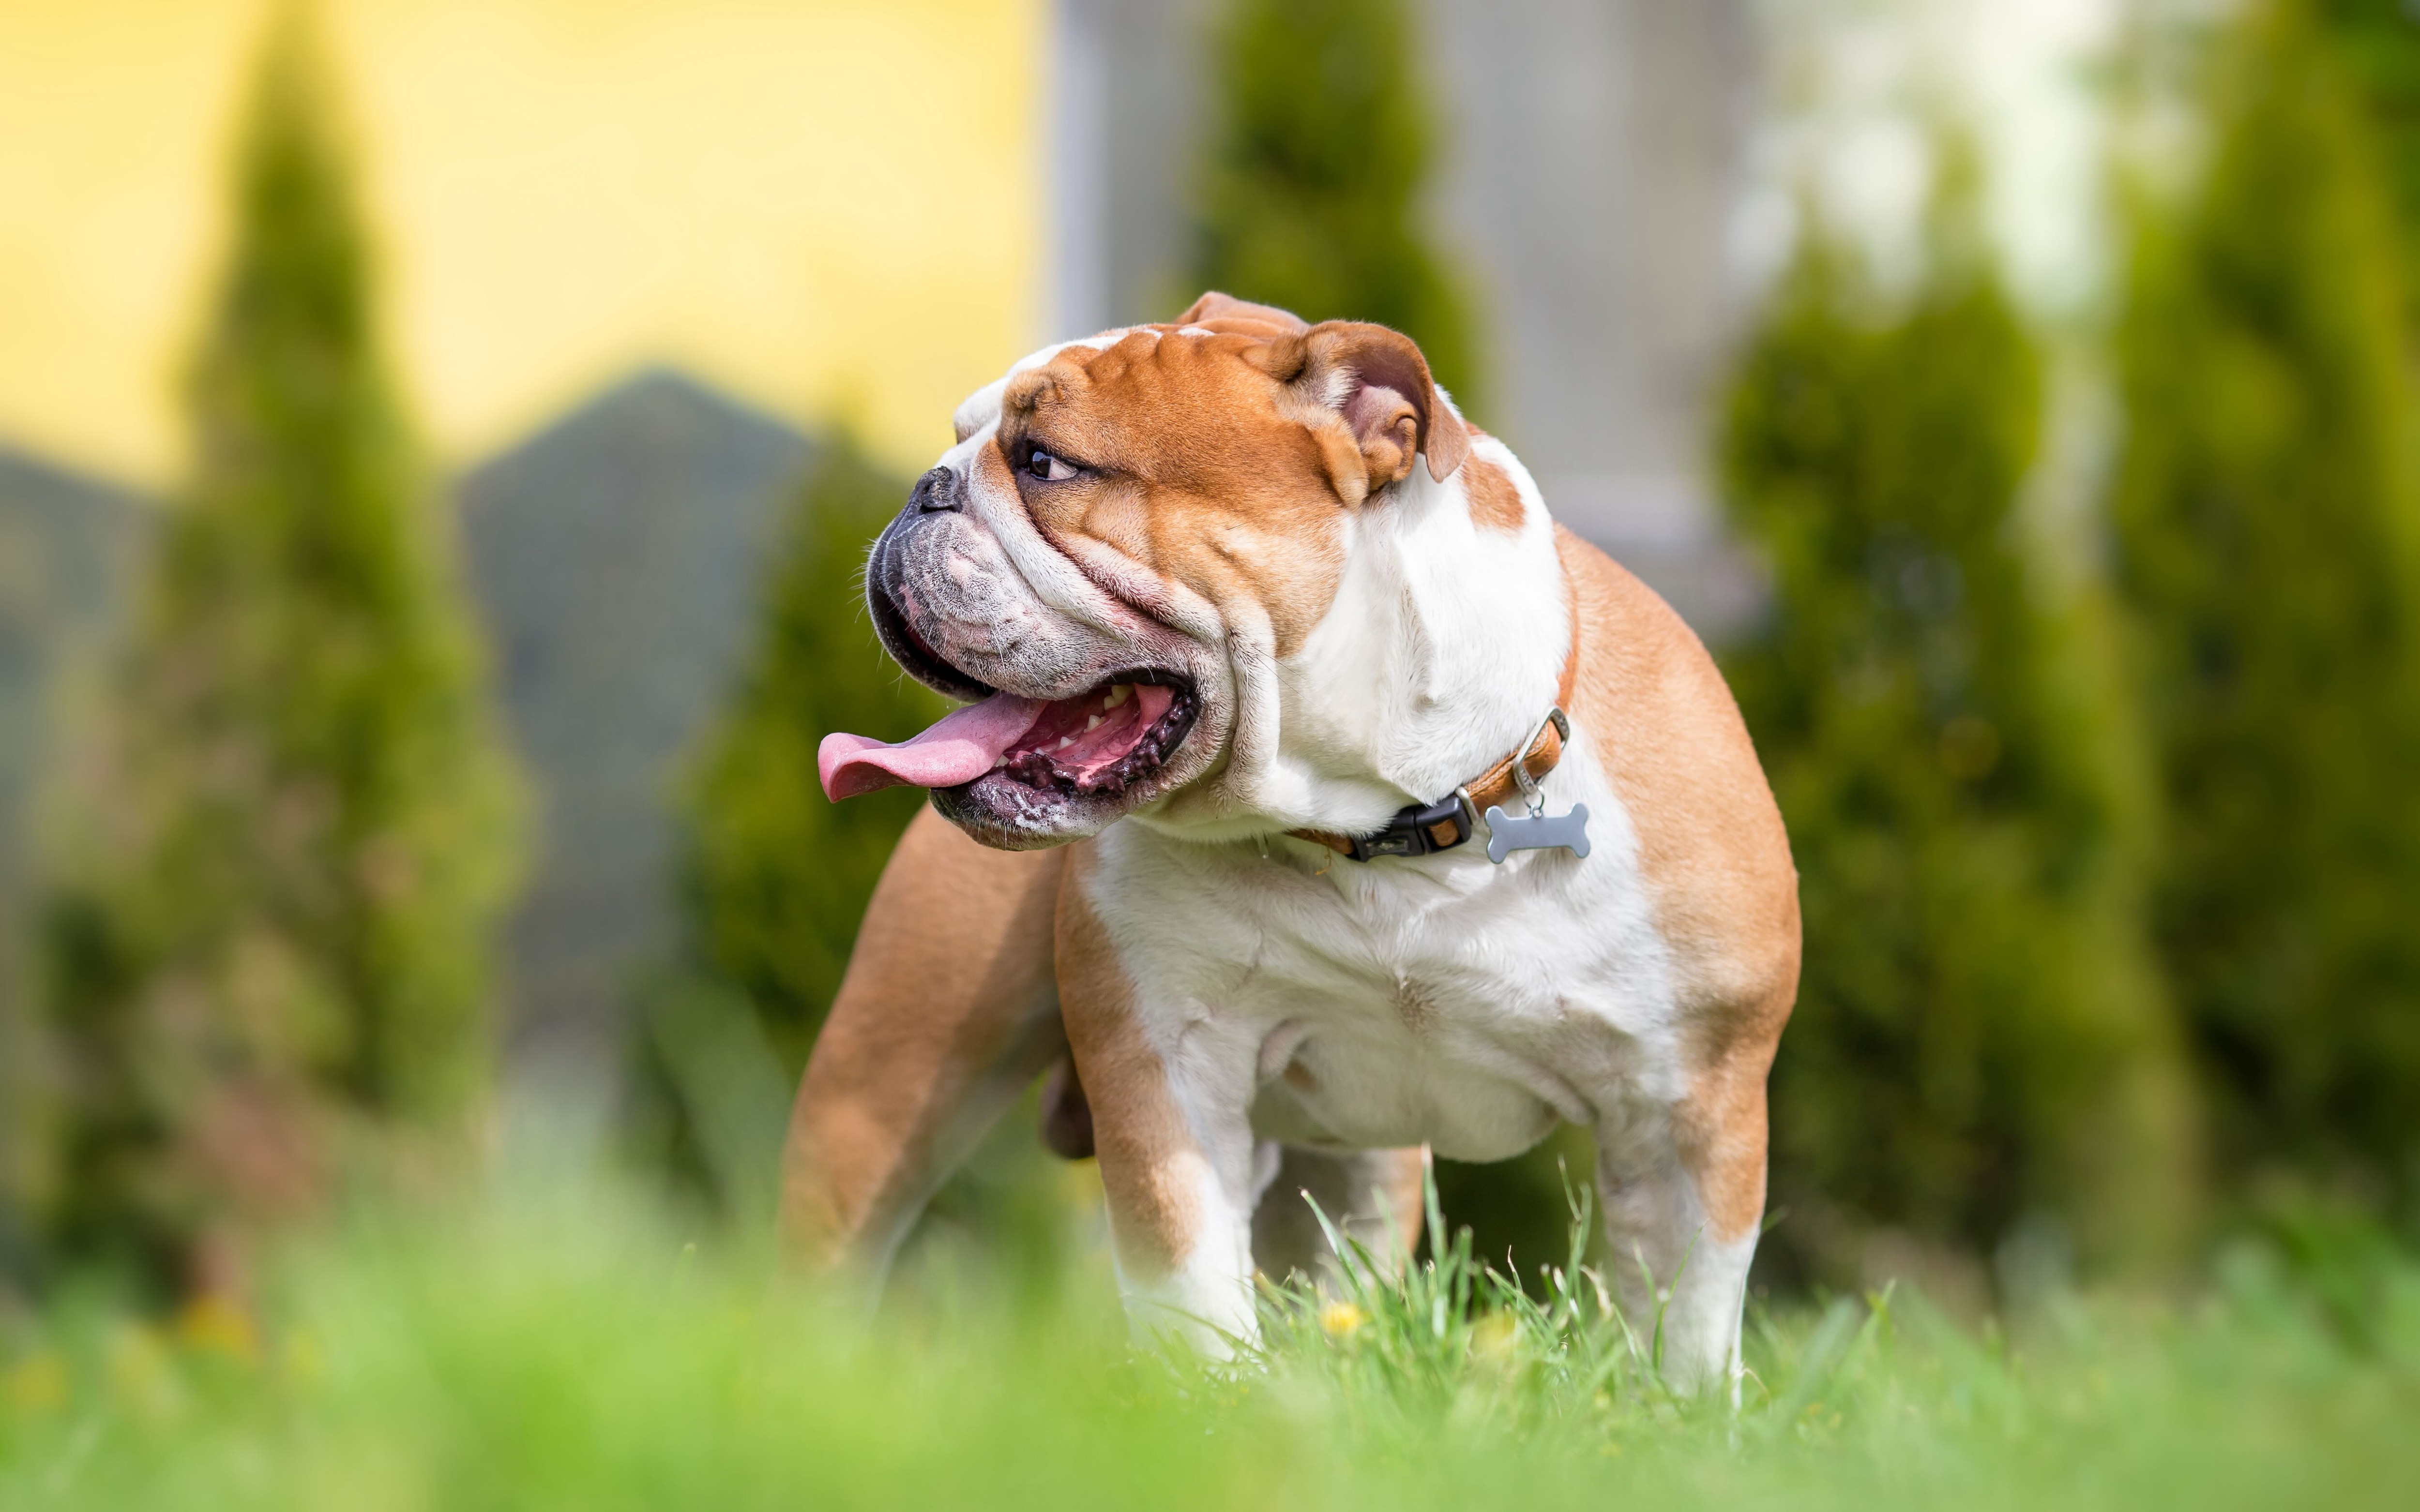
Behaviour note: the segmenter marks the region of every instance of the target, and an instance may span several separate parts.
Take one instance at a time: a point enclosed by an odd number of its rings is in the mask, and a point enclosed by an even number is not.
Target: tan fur
[[[1132,988],[1118,965],[1110,941],[1082,890],[1090,845],[1078,844],[1062,889],[1055,926],[1062,1013],[1081,1081],[1092,1106],[1096,1154],[1122,1263],[1147,1277],[1173,1269],[1190,1252],[1202,1224],[1196,1197],[1184,1177],[1208,1167],[1167,1086],[1165,1068],[1134,1014]]]
[[[1095,471],[1078,482],[1047,484],[1018,471],[1014,479],[1038,529],[1060,548],[1078,555],[1088,542],[1107,547],[1158,579],[1181,584],[1247,623],[1265,611],[1280,656],[1290,655],[1333,600],[1343,564],[1342,503],[1329,487],[1323,452],[1311,430],[1280,411],[1277,386],[1242,356],[1267,344],[1262,336],[1223,330],[1208,337],[1174,338],[1135,332],[1104,352],[1074,347],[1012,380],[1005,391],[998,453],[1011,464],[1037,446]],[[1248,448],[1233,444],[1238,431],[1252,438]]]
[[[1462,472],[1472,521],[1479,529],[1518,533],[1527,514],[1519,491],[1510,475],[1497,464],[1477,456],[1465,462]]]
[[[1361,322],[1330,321],[1273,342],[1249,355],[1250,360],[1288,387],[1305,424],[1315,431],[1341,425],[1352,439],[1361,462],[1357,480],[1349,474],[1336,478],[1341,493],[1366,493],[1408,476],[1417,455],[1424,453],[1432,478],[1441,482],[1458,470],[1469,453],[1468,432],[1460,418],[1438,395],[1425,359],[1411,339],[1388,328]]]
[[[1048,994],[1051,919],[1067,852],[1002,852],[981,846],[928,809],[912,821],[878,882],[830,1015],[817,1039],[793,1113],[784,1159],[783,1221],[786,1247],[810,1262],[829,1265],[851,1251],[886,1251],[927,1195],[934,1171],[946,1171],[999,1109],[1000,1096],[979,1096],[987,1080],[1006,1085],[1012,1097],[1061,1052],[1063,1041]]]
[[[1559,526],[1558,546],[1580,613],[1582,658],[1573,715],[1585,722],[1636,828],[1642,870],[1655,896],[1658,926],[1672,951],[1688,1033],[1691,1090],[1680,1112],[1680,1139],[1718,1238],[1736,1239],[1760,1220],[1764,1194],[1766,1072],[1794,998],[1800,949],[1796,876],[1783,825],[1734,700],[1699,640],[1656,594],[1601,551]]]
[[[1217,291],[1209,291],[1201,296],[1175,322],[1176,327],[1217,324],[1223,328],[1240,329],[1249,325],[1265,326],[1270,336],[1306,331],[1310,327],[1300,316],[1280,308],[1243,301]]]
[[[1447,476],[1467,455],[1466,432],[1435,394],[1424,363],[1409,340],[1386,328],[1342,321],[1287,331],[1267,308],[1206,295],[1185,323],[1134,331],[1105,349],[1072,346],[1006,384],[998,440],[979,465],[1004,470],[1046,539],[1078,558],[1095,544],[1217,604],[1233,624],[1266,615],[1278,657],[1292,656],[1332,602],[1343,569],[1343,514],[1408,474],[1422,445],[1433,474]],[[1078,480],[1045,483],[1016,466],[1037,447],[1088,470]],[[1363,388],[1341,409],[1329,397],[1355,374],[1383,386]],[[1175,335],[1188,325],[1210,334]]]

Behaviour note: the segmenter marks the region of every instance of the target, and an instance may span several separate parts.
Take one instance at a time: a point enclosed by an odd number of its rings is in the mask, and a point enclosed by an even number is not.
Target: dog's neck
[[[1346,563],[1334,601],[1296,655],[1280,662],[1236,658],[1239,735],[1228,770],[1218,778],[1227,812],[1252,814],[1255,828],[1311,827],[1350,834],[1375,829],[1407,803],[1435,801],[1502,758],[1534,729],[1552,702],[1571,641],[1569,599],[1549,518],[1525,470],[1497,443],[1487,441],[1481,455],[1512,476],[1524,500],[1518,530],[1474,526],[1463,473],[1434,483],[1419,468],[1387,498],[1357,512],[1349,527]]]

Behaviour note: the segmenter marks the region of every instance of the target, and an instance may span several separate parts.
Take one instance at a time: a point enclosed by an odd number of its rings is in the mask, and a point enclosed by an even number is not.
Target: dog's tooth
[[[1088,718],[1086,729],[1087,733],[1098,728],[1102,721],[1102,715],[1094,715]]]
[[[1063,750],[1073,743],[1073,736],[1062,736],[1055,749]]]
[[[1130,685],[1117,685],[1112,687],[1105,697],[1103,705],[1105,709],[1112,709],[1122,704],[1131,694],[1132,690]]]

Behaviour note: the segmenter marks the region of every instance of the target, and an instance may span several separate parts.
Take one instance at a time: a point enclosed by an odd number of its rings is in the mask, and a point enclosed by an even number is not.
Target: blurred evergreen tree
[[[2128,599],[2169,815],[2156,904],[2158,935],[2214,1097],[2218,1147],[2233,1169],[2268,1162],[2378,1186],[2420,1170],[2420,505],[2414,501],[2412,357],[2390,196],[2355,93],[2299,2],[2254,9],[2212,69],[2208,113],[2215,136],[2208,171],[2180,208],[2140,218],[2119,351],[2127,440],[2112,503],[2120,584]]]
[[[1879,1225],[1970,1255],[2037,1217],[2056,1220],[2091,1260],[2156,1264],[2183,1235],[2193,1194],[2191,1105],[2180,1050],[2142,927],[2145,783],[2129,779],[2109,617],[2086,592],[2053,593],[2044,543],[2019,508],[2040,440],[2043,366],[1980,243],[1970,162],[1949,146],[1916,287],[1895,299],[1877,291],[1838,239],[1813,225],[1744,355],[1721,438],[1721,482],[1733,520],[1771,564],[1771,623],[1724,660],[1787,820],[1801,877],[1807,951],[1800,997],[1773,1076],[1772,1202],[1798,1214],[1769,1241],[1777,1262],[1830,1283],[1854,1279],[1858,1236]]]
[[[2409,0],[2312,0],[2311,10],[2367,122],[2399,231],[2401,287],[2420,289],[2420,17]],[[2420,313],[2406,308],[2407,318]]]
[[[902,674],[880,649],[863,603],[861,581],[867,547],[906,500],[908,485],[874,466],[844,433],[828,440],[791,512],[763,602],[761,640],[687,783],[679,955],[644,991],[632,1057],[627,1133],[635,1153],[728,1214],[770,1217],[780,1144],[792,1094],[846,964],[869,895],[892,849],[923,795],[905,787],[834,805],[821,795],[814,754],[824,733],[843,730],[906,735],[936,719],[949,705]]]
[[[158,1292],[225,1284],[225,1240],[319,1196],[352,1135],[370,1119],[442,1125],[470,1110],[489,1069],[489,938],[515,872],[517,787],[483,702],[481,656],[455,585],[449,520],[419,468],[376,341],[371,252],[353,202],[329,82],[304,16],[290,10],[274,23],[253,83],[235,164],[231,251],[185,392],[195,444],[192,478],[162,525],[137,626],[96,727],[71,764],[41,930],[47,1023],[57,1076],[48,1230],[59,1259],[112,1263]]]
[[[1349,317],[1404,331],[1419,343],[1435,374],[1467,413],[1479,403],[1481,377],[1466,299],[1420,229],[1420,193],[1433,158],[1434,131],[1414,71],[1415,9],[1404,0],[1233,0],[1216,40],[1217,122],[1197,219],[1196,284],[1291,310],[1311,321]]]

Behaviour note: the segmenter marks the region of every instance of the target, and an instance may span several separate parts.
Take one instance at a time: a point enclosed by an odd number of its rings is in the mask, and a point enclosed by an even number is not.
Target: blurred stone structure
[[[55,743],[55,717],[76,676],[88,674],[130,606],[126,590],[148,518],[146,506],[131,494],[0,446],[0,961],[8,960],[26,886],[32,802]]]
[[[458,489],[465,552],[515,746],[538,795],[536,866],[509,933],[513,1065],[546,1077],[583,1102],[611,1087],[635,975],[660,958],[670,946],[675,804],[682,766],[725,696],[751,639],[767,554],[782,513],[812,464],[813,448],[800,432],[678,374],[658,369],[617,385],[461,479]]]
[[[1486,421],[1535,471],[1557,517],[1605,547],[1664,593],[1705,634],[1716,638],[1755,613],[1760,593],[1739,556],[1725,544],[1706,473],[1708,418],[1740,301],[1728,251],[1757,77],[1753,28],[1743,0],[1426,0],[1421,68],[1436,90],[1444,171],[1434,200],[1442,248],[1457,260],[1473,294],[1491,397]],[[1057,0],[1052,34],[1049,336],[1170,316],[1190,300],[1188,198],[1199,171],[1218,0]]]

